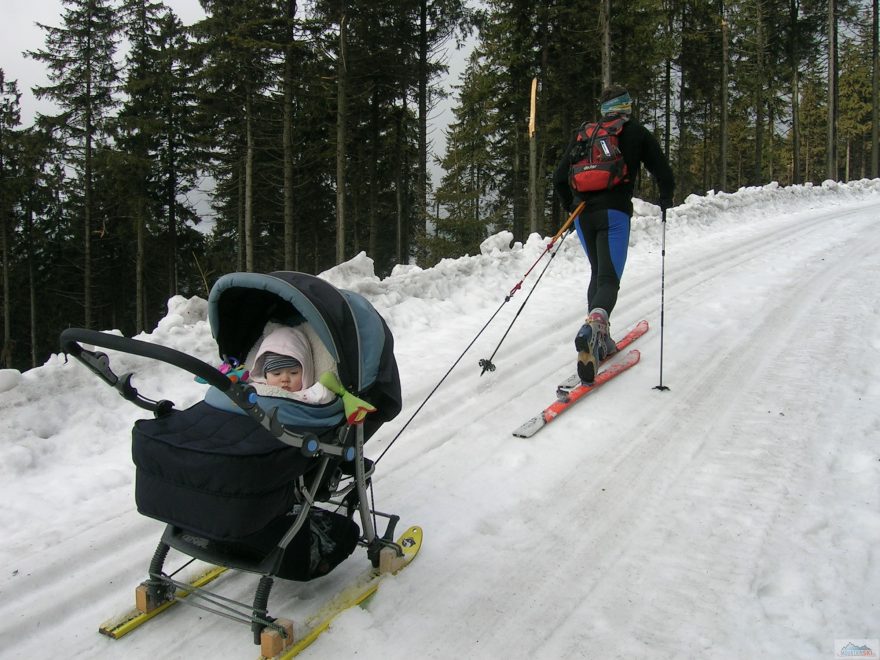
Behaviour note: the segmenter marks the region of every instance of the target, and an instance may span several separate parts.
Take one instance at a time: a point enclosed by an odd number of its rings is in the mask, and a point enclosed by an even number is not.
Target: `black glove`
[[[674,205],[672,197],[661,197],[659,200],[659,205],[663,213]]]

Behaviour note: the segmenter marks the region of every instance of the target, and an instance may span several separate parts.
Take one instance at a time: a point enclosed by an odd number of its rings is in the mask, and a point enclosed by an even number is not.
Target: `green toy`
[[[342,398],[345,413],[348,423],[352,425],[361,424],[364,420],[367,414],[377,411],[375,407],[345,390],[334,373],[329,371],[322,374],[317,380],[329,390]]]

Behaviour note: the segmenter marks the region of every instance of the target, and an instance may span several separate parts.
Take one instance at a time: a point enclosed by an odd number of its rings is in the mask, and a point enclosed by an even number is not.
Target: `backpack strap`
[[[600,131],[603,127],[603,123],[601,121],[594,124],[594,128],[591,135],[589,136],[589,140],[587,150],[587,155],[591,163],[592,161],[593,147],[597,136],[598,136]]]
[[[602,122],[590,122],[586,121],[580,125],[577,131],[575,144],[577,148],[572,150],[571,157],[572,163],[585,158],[592,163],[592,151],[595,140],[602,126]],[[592,124],[593,128],[591,132],[588,129]]]

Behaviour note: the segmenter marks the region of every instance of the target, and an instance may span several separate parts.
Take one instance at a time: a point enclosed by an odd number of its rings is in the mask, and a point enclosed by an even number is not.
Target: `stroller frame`
[[[174,349],[137,340],[81,328],[69,328],[61,333],[61,350],[80,362],[129,401],[159,418],[174,411],[174,403],[167,400],[152,400],[140,394],[132,384],[133,372],[118,376],[111,370],[107,353],[84,348],[81,343],[163,361],[199,377],[222,392],[238,407],[283,443],[299,449],[303,455],[318,460],[317,466],[308,472],[312,482],[307,486],[304,474],[297,478],[299,512],[272,552],[260,560],[250,560],[206,551],[194,534],[168,523],[150,563],[147,580],[136,588],[136,607],[146,615],[173,602],[183,602],[251,626],[255,644],[271,644],[280,637],[285,645],[290,643],[291,629],[268,614],[268,598],[286,548],[307,521],[322,489],[333,491],[321,502],[346,508],[349,518],[358,512],[362,530],[358,544],[367,548],[368,557],[376,571],[385,572],[396,571],[405,553],[393,539],[399,516],[375,511],[371,505],[372,462],[364,456],[365,433],[362,424],[342,426],[333,441],[327,441],[310,432],[297,433],[278,422],[276,408],[270,415],[258,404],[254,388],[246,383],[234,382],[205,362]],[[165,572],[164,565],[171,547],[189,556],[209,563],[261,575],[252,605],[231,600],[199,587],[176,580]],[[353,462],[351,481],[340,488],[340,481],[327,473],[332,461],[335,466]],[[378,537],[375,520],[377,516],[388,520],[385,533]]]

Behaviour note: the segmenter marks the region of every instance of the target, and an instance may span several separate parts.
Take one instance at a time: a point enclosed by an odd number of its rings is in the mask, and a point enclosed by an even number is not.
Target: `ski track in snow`
[[[758,608],[751,621],[764,619],[780,584],[764,564],[778,562],[779,540],[799,537],[789,525],[797,520],[797,508],[785,505],[792,490],[808,491],[810,481],[802,482],[801,467],[817,447],[786,433],[785,408],[766,410],[775,393],[797,386],[799,397],[822,407],[824,395],[816,383],[789,383],[779,363],[790,359],[786,352],[797,343],[805,356],[822,356],[824,346],[841,345],[843,319],[815,312],[829,301],[829,292],[852,285],[854,263],[862,264],[880,245],[876,238],[866,247],[857,233],[842,248],[832,249],[816,272],[807,278],[790,280],[772,293],[778,304],[769,315],[755,314],[747,303],[726,313],[737,318],[733,332],[718,334],[711,359],[696,367],[700,374],[661,397],[674,399],[671,406],[631,425],[623,452],[616,449],[613,461],[600,461],[602,472],[589,481],[583,502],[608,502],[611,509],[590,526],[578,545],[588,550],[565,559],[573,573],[578,565],[595,566],[596,585],[562,610],[570,613],[556,636],[565,642],[549,656],[572,657],[582,642],[613,644],[622,627],[634,630],[631,639],[618,640],[620,652],[640,653],[676,644],[687,654],[714,653],[722,648],[733,656],[756,657],[762,650],[749,633],[749,609]],[[825,639],[809,639],[809,630],[798,630],[791,642],[796,658],[820,653]],[[732,611],[732,604],[747,605],[735,617],[741,623],[720,640],[716,634]],[[652,554],[665,547],[666,560],[656,568],[649,586],[639,567],[652,564]],[[607,621],[604,610],[631,612],[626,621]],[[664,603],[645,602],[639,593],[663,594]],[[808,228],[786,239],[804,242]],[[669,616],[685,625],[670,629]],[[682,536],[677,530],[689,528],[697,533]],[[680,547],[681,553],[669,552],[670,543]],[[612,633],[606,636],[600,630],[604,623]],[[784,623],[785,609],[774,614]],[[781,624],[778,635],[791,635]],[[694,426],[693,419],[712,422]],[[713,289],[722,279],[715,274]],[[757,341],[762,353],[754,356]],[[772,426],[760,417],[774,419]],[[807,264],[791,264],[798,270]]]
[[[479,358],[489,357],[528,294],[532,279],[514,296],[380,462],[374,484],[380,510],[401,512],[401,525],[421,524],[426,544],[414,565],[386,584],[367,608],[345,612],[303,657],[426,658],[572,658],[641,657],[831,657],[834,638],[880,636],[878,546],[863,539],[880,537],[877,438],[880,434],[880,305],[875,288],[880,279],[880,203],[871,199],[724,226],[679,238],[674,219],[667,224],[663,382],[671,390],[657,392],[661,334],[659,311],[659,228],[646,230],[631,253],[612,327],[619,334],[644,317],[653,329],[636,343],[642,362],[574,407],[531,439],[513,438],[511,431],[552,401],[555,386],[574,369],[573,337],[585,314],[586,263],[575,238],[568,239],[494,358],[497,371],[480,376]],[[89,498],[73,535],[50,520],[43,542],[16,537],[15,574],[0,583],[0,658],[41,655],[57,641],[66,658],[256,657],[247,628],[182,605],[119,642],[96,634],[100,621],[131,606],[133,589],[142,578],[163,526],[134,513],[130,470],[118,484],[109,477],[105,509]],[[503,273],[475,259],[472,272],[449,274],[488,282],[477,294],[425,289],[425,299],[394,300],[394,291],[370,282],[380,311],[407,329],[395,335],[406,399],[403,413],[367,446],[369,455],[378,457],[539,254],[533,250],[512,256]],[[306,585],[277,581],[270,601],[270,614],[297,617],[365,567],[360,551],[328,577]],[[223,595],[250,602],[257,577],[228,574],[215,583]],[[82,449],[66,449],[47,431],[53,450],[80,462]],[[106,449],[124,465],[128,447]]]
[[[785,432],[785,410],[765,409],[784,392],[824,410],[828,388],[815,381],[791,383],[789,374],[805,370],[797,361],[786,371],[793,350],[812,361],[874,332],[853,331],[852,320],[840,312],[872,298],[872,280],[861,271],[878,253],[880,238],[861,209],[835,215],[832,222],[826,213],[805,214],[733,245],[725,243],[668,277],[668,316],[711,327],[710,341],[693,347],[688,329],[669,323],[680,339],[667,337],[667,377],[676,381],[674,392],[639,394],[632,407],[614,406],[615,415],[595,419],[601,398],[634,383],[624,377],[593,395],[590,424],[573,411],[553,423],[582,443],[597,437],[595,453],[588,451],[571,466],[573,442],[543,432],[530,441],[546,450],[545,439],[557,447],[551,460],[541,451],[519,460],[487,438],[505,464],[541,475],[555,474],[550,490],[522,475],[510,484],[487,484],[487,491],[505,487],[540,494],[540,498],[516,500],[512,511],[489,511],[482,534],[492,535],[496,517],[523,530],[523,547],[506,548],[492,557],[493,571],[481,581],[482,597],[473,598],[458,620],[485,623],[486,609],[497,610],[491,621],[493,651],[518,657],[578,657],[585,649],[613,646],[622,653],[650,654],[652,648],[678,647],[685,654],[725,651],[731,658],[758,655],[768,640],[750,635],[751,623],[769,616],[780,639],[789,639],[797,657],[821,654],[829,636],[785,628],[786,615],[775,593],[786,588],[784,561],[791,535],[796,535],[799,503],[783,507],[792,495],[808,495],[814,475],[800,471],[842,420],[826,420],[811,443]],[[463,426],[495,414],[512,392],[530,400],[538,388],[528,385],[489,402],[482,398],[457,406],[436,426],[451,430],[440,439],[457,445],[479,442],[479,427],[462,437]],[[519,609],[530,603],[543,610],[524,652]],[[633,575],[645,580],[639,567],[652,564],[652,551],[673,559],[653,568],[662,578],[648,587],[633,584]],[[632,289],[637,301],[623,299],[622,309],[649,304],[651,286],[637,281]],[[726,291],[740,291],[736,278],[759,279],[767,278],[745,298],[727,299]],[[464,641],[463,655],[482,639],[479,631],[464,629],[449,636]],[[509,576],[537,570],[527,593]],[[644,355],[659,344],[657,325],[640,343]],[[583,521],[575,542],[559,520]],[[480,461],[468,476],[487,478],[491,461]],[[666,602],[644,602],[638,592],[663,593]],[[668,617],[685,622],[692,617],[701,623],[670,630]],[[602,611],[632,612],[625,620],[607,620]],[[562,546],[574,552],[542,556],[541,549]],[[751,621],[737,606],[744,600],[756,609]],[[429,452],[412,467],[420,471],[436,458]],[[651,389],[645,366],[637,368],[644,390]],[[585,578],[575,591],[569,588],[574,574]],[[697,525],[697,537],[674,532]],[[611,428],[620,412],[631,422]],[[562,372],[543,389],[543,402]],[[537,332],[525,346],[546,341]],[[694,517],[694,503],[703,503],[698,519]],[[733,613],[741,626],[722,620]],[[621,639],[621,629],[632,630],[632,637]],[[669,552],[669,543],[680,545],[680,552]],[[498,558],[511,557],[505,570]],[[554,510],[542,525],[547,506]],[[721,639],[715,631],[731,628]],[[542,404],[528,401],[536,413]],[[509,648],[497,640],[515,640]],[[701,602],[690,600],[702,591]]]

